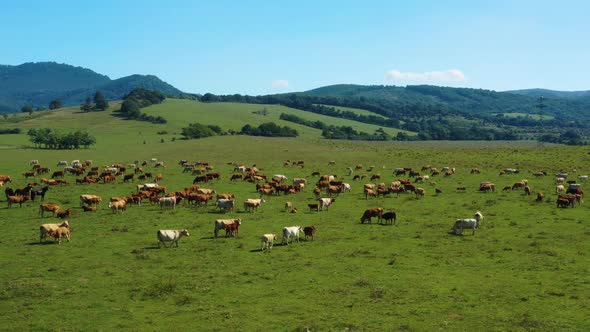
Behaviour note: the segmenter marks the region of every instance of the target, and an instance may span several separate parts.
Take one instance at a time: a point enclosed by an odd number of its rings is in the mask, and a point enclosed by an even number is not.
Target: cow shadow
[[[153,250],[160,249],[160,246],[159,248],[156,244],[156,246],[150,246],[142,248],[145,250]]]
[[[47,241],[39,242],[35,241],[37,242],[31,242],[26,244],[26,245],[31,246],[40,246],[51,245],[55,245],[59,243],[52,241]]]

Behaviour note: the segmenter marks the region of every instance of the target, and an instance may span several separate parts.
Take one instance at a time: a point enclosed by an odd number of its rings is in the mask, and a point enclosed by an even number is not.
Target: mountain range
[[[167,95],[180,95],[182,91],[152,75],[132,75],[113,80],[107,76],[95,72],[90,69],[52,62],[39,62],[37,63],[26,63],[16,66],[0,65],[0,113],[18,112],[22,106],[29,105],[35,107],[47,107],[52,100],[60,100],[64,106],[80,105],[87,97],[92,97],[96,91],[101,91],[108,100],[119,100],[135,88],[142,88],[160,91]]]

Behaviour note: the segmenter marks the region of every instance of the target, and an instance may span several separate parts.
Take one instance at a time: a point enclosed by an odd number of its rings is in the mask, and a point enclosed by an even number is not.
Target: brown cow
[[[544,198],[544,194],[539,192],[540,193],[537,193],[536,203],[537,202],[543,202]]]
[[[318,212],[319,212],[320,206],[319,204],[315,203],[311,204],[308,204],[308,206],[310,210],[310,211],[314,210]]]
[[[40,206],[39,213],[41,217],[43,217],[45,211],[52,212],[52,214],[54,217],[61,207],[59,205],[55,204],[51,204],[47,203],[48,204],[41,204]]]
[[[53,173],[51,178],[53,179],[57,177],[62,177],[63,179],[64,175],[64,171],[57,171],[53,172]]]
[[[94,206],[87,206],[85,205],[82,207],[84,212],[96,212],[97,210],[98,209]]]
[[[22,208],[22,203],[28,201],[30,197],[19,195],[16,196],[8,196],[8,207],[9,209],[12,205],[13,204],[18,203],[20,208],[21,206]]]
[[[230,236],[237,237],[238,237],[238,233],[240,224],[241,224],[241,220],[234,220],[234,222],[230,224],[225,224],[226,236],[227,237],[232,237]]]
[[[303,228],[303,229],[305,236],[306,241],[309,236],[313,242],[317,228],[316,227],[312,225],[313,226],[307,226]]]
[[[371,222],[372,217],[378,217],[379,224],[381,221],[384,210],[383,208],[373,208],[371,209],[367,209],[364,213],[361,218],[361,223],[365,223],[365,221],[368,221],[368,223],[372,223]]]
[[[58,211],[56,215],[57,218],[64,219],[72,216],[72,212],[71,208],[66,209],[68,210],[62,211]]]

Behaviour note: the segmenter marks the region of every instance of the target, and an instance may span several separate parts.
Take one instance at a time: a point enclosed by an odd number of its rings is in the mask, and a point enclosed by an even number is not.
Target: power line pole
[[[542,123],[544,114],[542,110],[548,106],[544,103],[545,98],[542,96],[540,96],[537,101],[539,102],[534,106],[540,111],[538,111],[539,119],[538,118],[539,126],[539,136],[541,136],[543,132],[543,128]],[[543,147],[544,145],[542,141],[538,139],[539,147]]]

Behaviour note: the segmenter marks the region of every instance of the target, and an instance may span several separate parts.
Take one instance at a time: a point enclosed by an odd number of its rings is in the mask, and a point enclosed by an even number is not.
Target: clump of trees
[[[59,100],[52,100],[49,104],[49,109],[52,110],[61,108],[63,105],[63,103]]]
[[[198,123],[192,123],[187,127],[182,128],[181,134],[183,137],[183,139],[195,139],[202,138],[219,135],[223,135],[227,134],[218,126],[214,125],[205,125]]]
[[[21,129],[19,128],[6,128],[4,129],[0,129],[0,134],[19,134],[21,133]]]
[[[141,87],[130,92],[124,99],[120,110],[119,111],[125,118],[161,124],[167,123],[167,120],[160,116],[151,116],[141,112],[141,108],[147,107],[156,104],[162,103],[167,97],[159,91],[142,89]]]
[[[43,128],[41,129],[30,129],[27,133],[30,137],[30,141],[34,144],[36,148],[55,149],[78,149],[82,147],[87,148],[96,143],[96,139],[87,132],[78,130],[78,131],[66,133],[60,133],[50,128]]]
[[[108,109],[109,105],[104,95],[101,91],[96,91],[94,98],[89,97],[88,96],[83,104],[81,104],[80,109],[85,112],[100,111],[104,111]],[[51,105],[50,103],[50,107],[51,109]]]
[[[262,124],[257,127],[247,124],[241,128],[240,134],[247,135],[255,136],[276,137],[298,137],[298,132],[294,129],[287,126],[280,126],[272,122]]]

